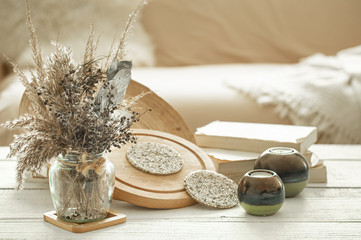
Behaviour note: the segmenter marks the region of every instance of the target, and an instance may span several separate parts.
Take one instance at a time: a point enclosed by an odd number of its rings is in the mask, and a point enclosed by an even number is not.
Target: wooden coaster
[[[223,175],[213,171],[203,170],[199,170],[189,174],[184,180],[185,188],[191,197],[199,203],[209,207],[218,208],[220,209],[231,208],[238,204],[237,191],[238,185],[230,179]]]
[[[140,170],[151,174],[160,175],[166,175],[173,174],[180,171],[183,166],[184,162],[179,153],[175,150],[169,146],[164,144],[160,144],[156,142],[142,142],[134,145],[127,150],[127,158],[131,165]]]
[[[71,232],[78,233],[82,233],[95,230],[104,228],[112,226],[126,222],[126,215],[120,213],[113,210],[109,210],[108,216],[105,218],[101,220],[93,222],[84,223],[80,223],[68,222],[61,219],[57,216],[56,211],[51,211],[43,214],[43,216],[44,220],[54,225],[64,229]]]
[[[184,187],[184,178],[191,172],[202,169],[206,170],[215,170],[214,164],[207,154],[197,146],[191,142],[172,134],[158,131],[142,129],[134,129],[133,132],[137,137],[137,142],[154,142],[167,145],[176,150],[184,161],[184,165],[179,172],[169,175],[154,175],[140,171],[132,166],[127,159],[126,152],[133,144],[128,144],[119,149],[112,149],[111,153],[107,153],[108,159],[112,161],[115,167],[116,175],[115,192],[114,190],[113,199],[125,201],[143,207],[161,209],[169,209],[185,207],[197,203],[189,196]]]

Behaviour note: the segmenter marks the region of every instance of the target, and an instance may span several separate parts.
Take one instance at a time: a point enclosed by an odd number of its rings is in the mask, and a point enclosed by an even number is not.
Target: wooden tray
[[[64,229],[71,232],[78,233],[82,233],[95,230],[112,226],[126,222],[126,215],[120,213],[110,209],[107,217],[103,219],[98,221],[85,223],[81,223],[69,222],[62,220],[57,216],[56,211],[51,211],[43,214],[43,216],[44,220],[54,225]]]
[[[142,207],[162,209],[169,209],[185,207],[196,203],[188,194],[184,187],[184,179],[190,172],[203,169],[208,170],[215,170],[213,163],[206,153],[194,144],[184,139],[174,135],[158,131],[142,129],[133,129],[138,138],[138,142],[155,142],[168,145],[178,151],[184,160],[184,166],[179,172],[171,175],[162,176],[145,173],[131,166],[126,157],[126,151],[131,145],[129,144],[120,149],[114,149],[108,156],[110,160],[114,163],[116,171],[116,186],[113,198],[131,203]]]

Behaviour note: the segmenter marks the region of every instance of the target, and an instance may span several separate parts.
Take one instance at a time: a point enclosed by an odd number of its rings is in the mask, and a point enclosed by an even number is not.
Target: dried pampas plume
[[[120,40],[116,51],[111,50],[107,59],[113,59],[112,63],[107,62],[101,67],[101,58],[96,58],[97,41],[94,40],[95,32],[92,24],[90,30],[82,63],[76,63],[73,59],[71,49],[63,46],[58,43],[53,43],[55,50],[44,62],[42,57],[40,45],[31,18],[29,7],[27,6],[26,21],[30,34],[30,45],[36,67],[29,80],[17,65],[9,59],[10,63],[26,88],[27,97],[32,104],[31,108],[32,114],[26,114],[17,120],[6,122],[3,126],[11,129],[18,128],[23,128],[25,133],[15,136],[11,145],[9,157],[16,156],[18,160],[17,167],[17,188],[21,187],[24,171],[37,171],[51,159],[61,154],[72,152],[95,154],[105,151],[111,151],[111,147],[120,147],[129,142],[136,142],[135,137],[131,134],[130,127],[134,122],[139,121],[141,114],[131,111],[130,107],[136,100],[144,95],[134,97],[127,101],[122,101],[131,78],[131,61],[124,61],[125,43],[137,15],[142,7],[146,2],[142,1],[130,16]]]
[[[143,6],[147,4],[148,3],[144,0],[142,0],[136,9],[130,14],[125,28],[123,32],[117,49],[114,55],[116,60],[120,61],[124,58],[125,54],[126,47],[126,43],[129,38],[131,31],[135,23],[137,16],[141,10]]]

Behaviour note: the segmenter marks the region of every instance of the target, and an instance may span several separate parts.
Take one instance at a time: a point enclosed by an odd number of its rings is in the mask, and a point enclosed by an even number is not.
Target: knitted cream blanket
[[[279,70],[268,73],[264,72],[250,75],[246,82],[238,79],[227,79],[226,84],[231,87],[241,91],[256,99],[259,104],[264,105],[271,105],[275,107],[275,111],[282,117],[288,117],[295,125],[310,125],[318,127],[319,139],[319,143],[340,143],[347,144],[356,143],[361,144],[361,46],[340,51],[336,56],[326,56],[321,54],[317,54],[307,58],[294,65],[289,65]]]

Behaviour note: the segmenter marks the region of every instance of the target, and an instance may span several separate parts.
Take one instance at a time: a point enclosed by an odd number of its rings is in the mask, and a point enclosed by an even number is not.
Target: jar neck
[[[62,154],[58,156],[59,160],[66,163],[84,163],[84,160],[87,162],[92,162],[104,156],[104,153],[98,153],[96,154],[86,153],[70,152],[63,155]],[[82,159],[83,157],[84,159]]]

